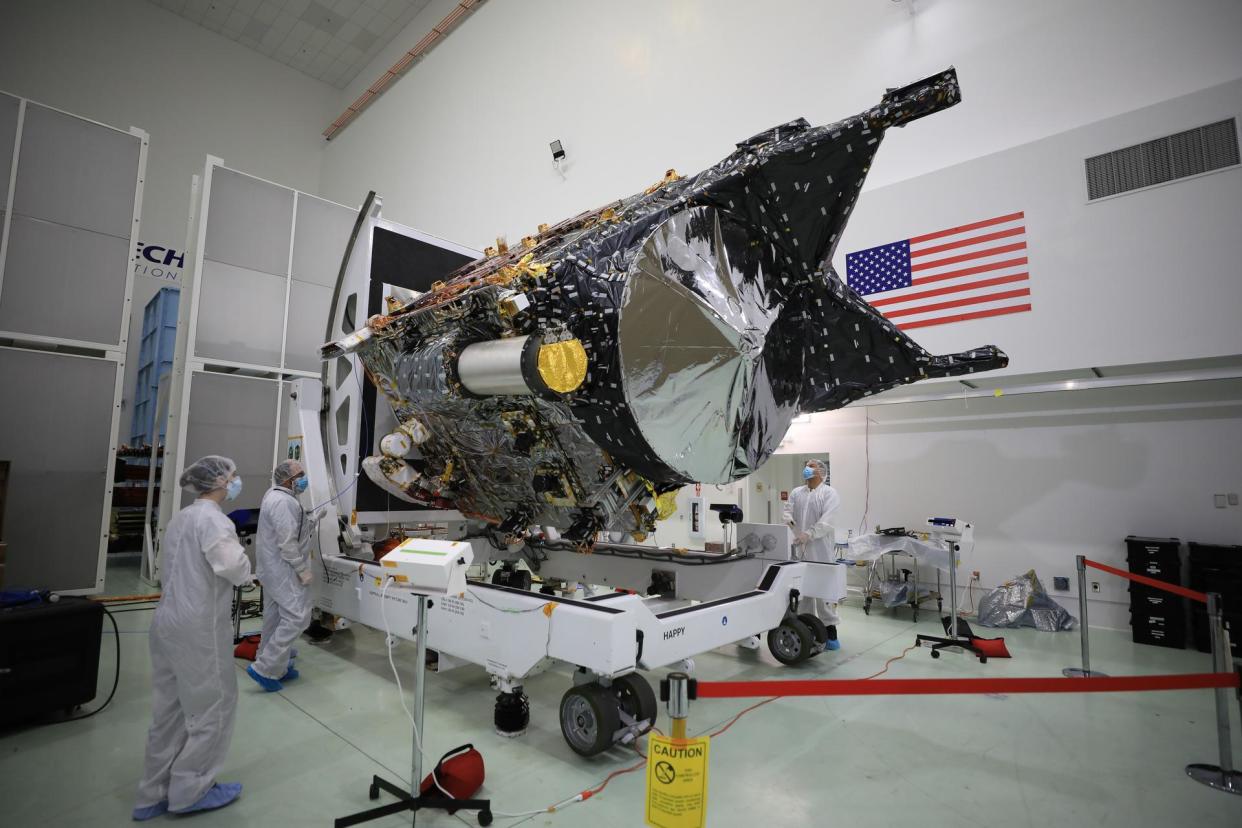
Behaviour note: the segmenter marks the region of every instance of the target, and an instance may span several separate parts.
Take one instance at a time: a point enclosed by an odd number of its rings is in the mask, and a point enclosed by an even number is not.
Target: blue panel
[[[144,310],[134,408],[129,445],[136,446],[152,443],[152,435],[158,434],[158,440],[162,443],[165,435],[166,417],[157,426],[154,422],[157,407],[158,385],[160,377],[171,372],[175,347],[179,292],[177,288],[163,288],[149,301]]]

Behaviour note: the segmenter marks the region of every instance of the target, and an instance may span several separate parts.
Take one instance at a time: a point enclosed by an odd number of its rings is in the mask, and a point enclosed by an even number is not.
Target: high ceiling
[[[348,85],[394,36],[399,33],[431,0],[149,0],[155,4],[339,89]]]

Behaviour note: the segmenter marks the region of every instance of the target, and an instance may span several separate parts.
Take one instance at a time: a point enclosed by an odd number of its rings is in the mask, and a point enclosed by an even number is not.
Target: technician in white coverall
[[[834,546],[835,542],[832,519],[840,504],[841,498],[835,489],[826,483],[827,467],[821,460],[807,461],[802,473],[806,485],[794,489],[783,509],[783,520],[795,533],[795,556],[803,560],[830,562],[835,560]],[[799,613],[814,614],[828,627],[828,640],[826,647],[830,650],[840,649],[836,628],[840,620],[835,605],[818,598],[800,598]]]
[[[234,526],[221,509],[222,501],[235,499],[243,488],[233,460],[208,455],[187,468],[180,478],[180,486],[198,494],[198,498],[173,517],[166,529],[162,546],[162,595],[148,635],[151,661],[153,721],[148,736],[143,779],[139,785],[133,819],[143,821],[168,812],[187,813],[224,807],[241,795],[241,783],[215,783],[229,746],[236,714],[237,688],[233,654],[231,611],[234,588],[251,582],[251,568]]]
[[[261,502],[256,539],[256,558],[259,580],[263,587],[263,624],[260,644],[254,664],[247,668],[247,673],[268,692],[282,690],[281,682],[296,679],[299,675],[293,664],[293,644],[310,625],[311,607],[308,586],[314,580],[310,557],[318,516],[307,515],[298,497],[308,486],[303,466],[296,460],[285,460],[273,472],[274,485],[265,494]]]

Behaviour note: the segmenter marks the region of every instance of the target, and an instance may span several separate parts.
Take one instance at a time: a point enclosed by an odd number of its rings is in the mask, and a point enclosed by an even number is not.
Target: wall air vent
[[[1085,159],[1085,167],[1089,201],[1132,191],[1240,164],[1236,118],[1231,118]]]

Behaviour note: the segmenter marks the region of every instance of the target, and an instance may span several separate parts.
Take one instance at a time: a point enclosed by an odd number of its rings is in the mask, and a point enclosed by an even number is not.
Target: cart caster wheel
[[[371,785],[369,789],[369,799],[373,800],[377,800],[379,798],[380,794],[379,788],[375,785]]]
[[[932,650],[931,653],[931,657],[934,659],[939,659],[940,657],[940,652],[937,650]]]
[[[816,645],[825,645],[830,637],[827,626],[816,616],[807,613],[796,616],[811,632]]]
[[[864,605],[864,611],[865,615],[869,616],[870,612],[870,601],[867,601]]]
[[[481,826],[487,826],[491,824],[493,820],[493,815],[489,810],[479,811],[478,817],[478,821]]]
[[[983,664],[987,663],[987,657],[985,656],[980,656],[979,659],[980,663]]]
[[[795,617],[786,617],[782,624],[767,633],[767,641],[770,652],[783,665],[792,665],[800,663],[809,658],[815,644],[813,633],[802,621]]]
[[[917,623],[918,621],[918,617],[919,617],[917,612],[913,612],[913,623]]]

